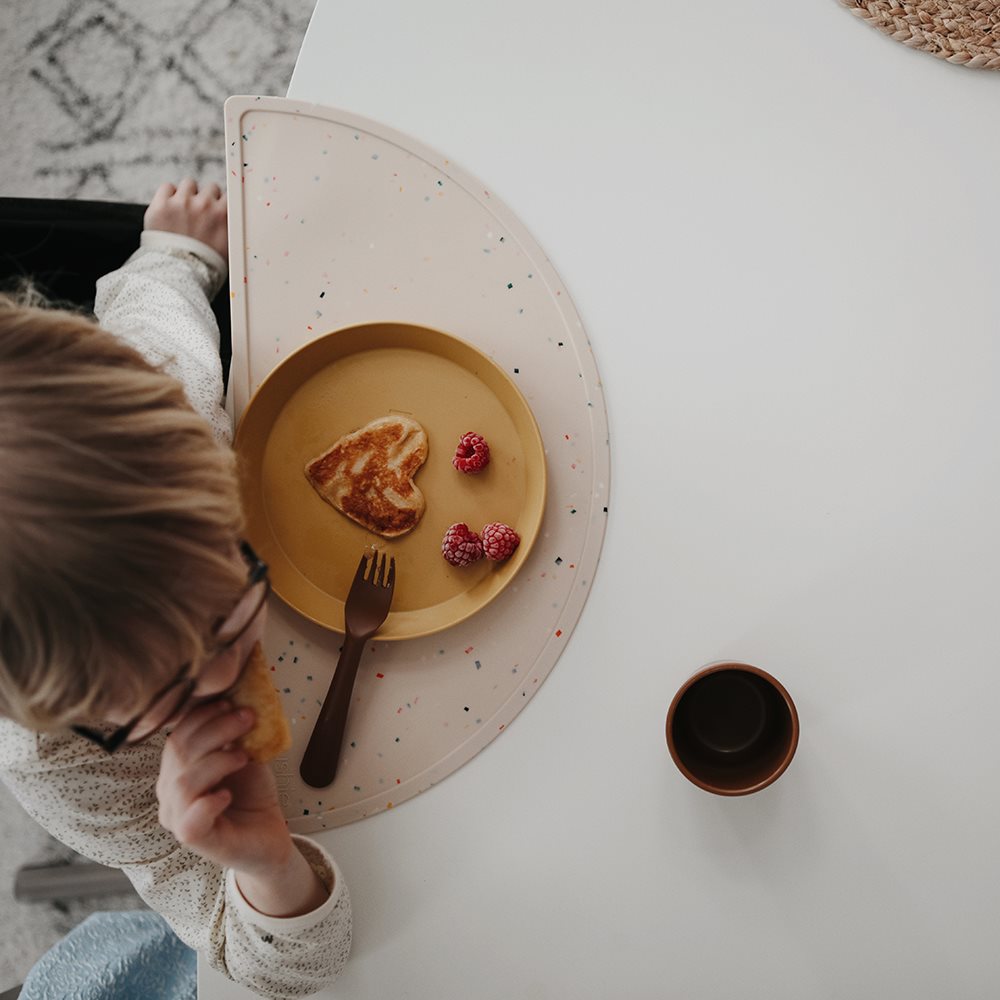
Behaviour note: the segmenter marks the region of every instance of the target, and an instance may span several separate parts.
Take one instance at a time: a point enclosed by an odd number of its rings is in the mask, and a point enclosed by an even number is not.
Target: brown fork
[[[373,553],[366,578],[366,556],[362,556],[345,604],[345,639],[334,676],[300,766],[300,775],[309,786],[321,788],[332,783],[336,775],[352,692],[364,644],[384,622],[388,614],[393,594],[395,575],[395,559],[390,559],[387,575],[385,554],[377,567],[378,553]]]

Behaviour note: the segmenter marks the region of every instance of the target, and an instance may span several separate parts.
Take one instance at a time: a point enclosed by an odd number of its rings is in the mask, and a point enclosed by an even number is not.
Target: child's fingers
[[[248,762],[248,757],[243,750],[230,749],[225,751],[219,751],[204,760],[197,762],[197,766],[180,768],[168,766],[165,758],[156,785],[156,793],[159,803],[159,820],[164,827],[176,832],[179,825],[198,800],[209,794],[214,794],[224,779],[241,770]]]
[[[248,717],[235,711],[227,699],[211,700],[196,707],[184,716],[169,737],[173,752],[183,763],[189,763],[231,742],[251,729],[254,721],[252,714]]]
[[[249,761],[247,754],[239,749],[214,752],[199,761],[197,768],[189,768],[175,778],[172,793],[179,801],[182,811],[187,811],[193,803],[220,784],[224,779],[242,769]]]
[[[168,183],[161,185],[146,211],[144,218],[144,228],[166,230],[199,239],[225,256],[228,250],[226,227],[227,219],[227,207],[225,194],[217,183],[209,182],[200,187],[194,178],[186,177],[175,186]]]
[[[232,710],[232,706],[224,698],[217,701],[210,701],[196,706],[177,719],[169,723],[170,737],[166,743],[180,759],[187,761],[191,756],[189,749],[194,735],[206,726],[210,726],[218,719]]]
[[[190,806],[179,819],[172,832],[181,843],[196,843],[210,833],[218,818],[232,802],[232,793],[227,789],[220,789],[210,794],[202,796],[194,802]]]
[[[182,716],[176,723],[171,726],[170,739],[173,746],[179,747],[188,745],[194,732],[207,723],[228,711],[231,711],[231,705],[224,699],[220,699],[206,702],[196,706]]]
[[[207,716],[201,724],[187,733],[185,738],[175,742],[175,753],[186,763],[191,764],[244,736],[253,727],[254,717],[252,710],[246,710],[249,714],[229,709],[217,714]]]
[[[155,225],[162,215],[168,204],[170,199],[176,191],[176,187],[170,183],[164,183],[159,186],[144,213],[144,227]]]

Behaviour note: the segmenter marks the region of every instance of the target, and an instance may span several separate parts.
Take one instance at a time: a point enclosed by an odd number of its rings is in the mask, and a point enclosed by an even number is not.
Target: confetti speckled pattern
[[[545,445],[550,487],[541,532],[532,553],[511,585],[479,613],[447,631],[420,639],[369,644],[359,671],[337,781],[324,791],[307,787],[297,768],[337,660],[342,637],[311,624],[274,599],[264,646],[292,725],[293,746],[274,766],[289,827],[302,834],[336,826],[397,806],[454,772],[509,727],[559,659],[581,614],[598,562],[608,514],[609,443],[604,398],[591,348],[569,295],[539,247],[513,215],[484,185],[432,150],[384,126],[341,111],[270,97],[236,97],[226,102],[233,322],[233,361],[230,404],[237,419],[257,385],[287,354],[325,332],[361,323],[395,320],[440,329],[473,343],[512,375],[533,410]]]

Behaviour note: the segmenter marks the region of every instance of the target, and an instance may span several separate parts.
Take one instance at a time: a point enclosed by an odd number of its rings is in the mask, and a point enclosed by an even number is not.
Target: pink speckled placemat
[[[475,345],[511,374],[533,411],[545,445],[549,484],[541,534],[515,581],[483,610],[448,630],[421,639],[370,643],[360,666],[337,780],[326,790],[311,789],[299,779],[298,765],[336,664],[342,636],[313,625],[274,598],[264,646],[293,728],[293,747],[274,764],[289,825],[296,832],[309,832],[344,824],[397,805],[443,779],[506,730],[553,668],[581,614],[599,559],[607,519],[610,458],[604,398],[592,350],[570,297],[546,257],[514,215],[485,186],[437,153],[384,126],[339,110],[272,97],[233,97],[226,104],[233,339],[230,404],[237,420],[261,380],[289,353],[322,333],[361,323],[395,321],[445,330]]]

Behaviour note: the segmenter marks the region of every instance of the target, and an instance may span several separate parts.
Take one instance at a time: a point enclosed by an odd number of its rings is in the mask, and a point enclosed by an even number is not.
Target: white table
[[[1000,792],[997,740],[1000,556],[1000,340],[996,299],[1000,75],[953,67],[889,41],[828,0],[610,3],[524,0],[495,3],[319,0],[290,88],[290,97],[341,106],[420,138],[487,182],[540,241],[568,286],[591,337],[609,401],[613,462],[611,523],[589,603],[560,663],[509,731],[443,783],[397,809],[321,835],[349,879],[355,910],[355,951],[333,995],[342,998],[705,998],[986,998],[997,994]],[[791,769],[771,788],[744,799],[718,799],[685,782],[666,755],[663,717],[676,687],[702,663],[733,658],[758,664],[782,679],[799,705],[803,736]],[[203,969],[201,995],[220,999],[250,996]]]

